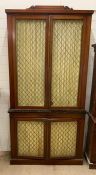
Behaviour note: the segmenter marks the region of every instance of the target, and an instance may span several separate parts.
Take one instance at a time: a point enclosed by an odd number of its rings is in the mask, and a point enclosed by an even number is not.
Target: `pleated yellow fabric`
[[[18,105],[21,106],[44,106],[44,100],[45,88],[44,90],[45,84],[45,32],[46,22],[43,20],[17,20],[16,25],[16,52],[17,64],[17,68],[18,94]]]
[[[35,121],[37,122],[29,121],[18,121],[17,127],[17,131],[18,147],[18,155],[21,156],[28,156],[39,157],[43,157],[44,155],[44,124],[43,122]]]
[[[77,106],[78,89],[79,79],[80,62],[81,46],[82,27],[83,23],[81,20],[54,20],[53,25],[53,33],[52,60],[52,89],[51,87],[52,100],[53,106]]]
[[[52,122],[51,125],[51,157],[64,157],[75,156],[76,152],[76,146],[77,130],[77,122]]]

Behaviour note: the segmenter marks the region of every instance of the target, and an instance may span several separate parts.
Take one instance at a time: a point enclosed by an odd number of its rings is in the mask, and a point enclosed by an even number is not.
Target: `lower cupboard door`
[[[18,152],[18,156],[29,157],[29,156],[32,157],[42,157],[40,158],[44,157],[44,122],[40,121],[17,121],[17,136]]]
[[[52,122],[51,123],[51,131],[50,148],[50,158],[63,158],[74,157],[76,154],[76,150],[77,134],[77,121],[70,121],[64,122],[54,121]]]

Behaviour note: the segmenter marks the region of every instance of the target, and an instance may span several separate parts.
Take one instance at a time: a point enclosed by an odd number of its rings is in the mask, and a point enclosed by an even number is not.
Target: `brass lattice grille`
[[[51,88],[52,100],[53,106],[77,106],[78,89],[79,77],[80,62],[81,44],[82,26],[83,24],[81,20],[54,20],[53,25],[53,39],[52,58],[52,90]]]
[[[75,156],[76,148],[76,144],[77,128],[77,122],[52,122],[51,125],[51,157],[64,157]]]
[[[43,122],[24,121],[18,121],[17,129],[18,145],[18,155],[21,156],[28,156],[43,157],[44,153],[44,124]]]
[[[46,24],[44,20],[17,20],[16,25],[16,45],[17,65],[17,69],[18,89],[18,105],[21,106],[44,106],[44,83],[45,79],[44,75],[45,71],[45,28]]]

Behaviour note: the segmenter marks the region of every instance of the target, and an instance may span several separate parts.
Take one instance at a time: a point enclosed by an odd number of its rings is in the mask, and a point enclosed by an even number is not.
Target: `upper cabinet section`
[[[59,6],[41,6],[37,6],[24,10],[6,10],[8,18],[8,40],[9,56],[10,90],[10,108],[41,109],[62,109],[68,108],[77,109],[84,109],[85,105],[86,85],[87,76],[88,54],[90,35],[91,18],[93,11],[86,11],[74,10],[67,7]]]

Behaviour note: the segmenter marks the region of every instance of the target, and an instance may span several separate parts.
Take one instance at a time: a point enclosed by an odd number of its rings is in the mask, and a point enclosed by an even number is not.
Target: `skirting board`
[[[10,154],[10,151],[0,151],[0,157],[7,156],[11,155]]]
[[[90,162],[90,161],[86,153],[85,152],[85,156],[87,161],[89,165],[89,169],[96,169],[96,163],[94,163]]]

